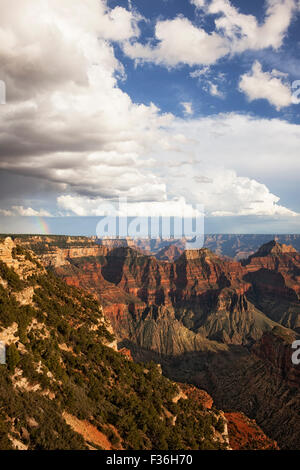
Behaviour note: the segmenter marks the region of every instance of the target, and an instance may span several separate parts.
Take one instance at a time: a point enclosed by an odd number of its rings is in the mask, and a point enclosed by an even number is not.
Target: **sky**
[[[124,216],[118,200],[127,201],[127,213],[131,216],[179,216],[190,217],[204,213],[206,233],[300,233],[300,154],[300,0],[292,0],[63,0],[22,0],[22,7],[19,0],[1,1],[0,33],[0,233],[55,233],[95,235],[97,223],[112,205],[120,217]]]

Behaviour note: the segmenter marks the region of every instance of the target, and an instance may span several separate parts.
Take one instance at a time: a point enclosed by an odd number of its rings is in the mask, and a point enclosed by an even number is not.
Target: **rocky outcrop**
[[[19,339],[18,334],[18,325],[15,321],[13,324],[6,328],[0,328],[0,342],[5,345],[15,344]]]
[[[274,373],[278,374],[278,376],[287,382],[290,387],[295,387],[300,389],[300,367],[292,363],[292,352],[293,354],[292,344],[296,337],[296,334],[288,333],[283,329],[279,327],[275,327],[270,333],[265,333],[259,341],[253,346],[252,351],[260,358],[269,362],[274,370]]]
[[[249,257],[250,259],[264,257],[270,255],[281,255],[287,253],[292,253],[297,254],[297,250],[291,245],[281,244],[275,240],[271,240],[271,241],[263,245],[258,249],[256,253]]]
[[[113,447],[111,443],[107,437],[104,433],[99,431],[96,427],[86,420],[81,420],[70,414],[65,411],[62,415],[66,422],[74,431],[82,436],[88,446],[90,450],[95,450],[99,448],[103,450],[111,450],[119,447]]]
[[[12,255],[12,251],[15,246],[15,244],[13,241],[10,237],[6,237],[0,245],[0,260],[5,263],[8,267],[14,267],[18,265],[18,262],[14,259]]]
[[[0,244],[0,261],[5,264],[9,268],[11,268],[19,275],[24,279],[26,279],[34,274],[36,270],[36,263],[34,259],[30,256],[26,257],[24,254],[19,254],[17,255],[15,251],[17,246],[11,237],[6,237]],[[3,281],[0,276],[1,285]]]
[[[207,409],[211,409],[213,405],[213,398],[204,390],[202,390],[190,384],[186,384],[180,383],[179,385],[185,394],[187,396],[192,399],[192,400],[197,402]]]
[[[22,291],[15,293],[15,297],[18,302],[22,305],[32,305],[33,303],[34,288],[33,287],[29,287],[27,288],[22,290]]]
[[[154,256],[159,260],[163,260],[171,262],[174,261],[180,257],[183,252],[183,248],[175,244],[164,247]]]
[[[54,248],[46,253],[40,256],[41,261],[47,266],[57,267],[64,266],[70,264],[70,259],[96,257],[106,256],[109,251],[109,248],[104,246],[92,246],[90,247],[75,247],[64,249],[58,248]]]
[[[248,293],[248,298],[256,307],[264,312],[268,317],[286,327],[300,332],[300,309],[299,305],[300,293],[300,255],[292,246],[281,245],[274,240],[264,245],[254,254],[242,263],[249,273],[243,278],[248,281],[252,286]]]
[[[279,243],[293,246],[296,250],[300,251],[300,235],[286,235],[264,234],[210,234],[205,236],[204,246],[210,249],[219,255],[228,256],[237,260],[245,259],[256,252],[261,246],[270,242],[270,240],[274,240]]]
[[[232,450],[279,450],[277,442],[267,437],[255,421],[248,418],[244,413],[238,412],[227,412],[225,415],[228,425],[229,442]]]
[[[286,284],[297,292],[300,292],[300,254],[292,246],[282,245],[275,241],[271,241],[261,247],[258,251],[248,258],[242,263],[250,273],[263,269],[277,272],[281,274],[286,282]]]
[[[125,357],[130,361],[133,361],[132,355],[130,350],[124,347],[125,348],[121,348],[117,351]]]

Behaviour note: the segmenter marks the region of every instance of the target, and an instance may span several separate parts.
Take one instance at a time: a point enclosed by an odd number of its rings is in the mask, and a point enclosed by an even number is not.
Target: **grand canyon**
[[[286,458],[284,451],[300,450],[300,209],[299,186],[300,162],[300,0],[10,0],[1,2],[0,27],[0,451],[23,450],[9,455],[38,455],[37,451],[83,451],[84,465],[93,453],[96,466],[120,464],[140,469],[150,465],[171,465],[182,454],[190,458],[186,465],[203,466],[203,451],[217,451],[211,457],[236,459],[239,454],[264,455]]]
[[[17,236],[3,240],[3,247],[10,243],[34,254],[42,267],[69,286],[90,295],[98,302],[115,338],[114,343],[117,351],[138,363],[151,361],[160,365],[163,374],[175,383],[186,384],[193,390],[210,395],[215,406],[224,411],[228,429],[235,429],[235,438],[243,427],[251,434],[251,426],[257,427],[259,436],[264,435],[262,448],[298,449],[300,436],[299,409],[300,366],[292,363],[292,343],[300,337],[300,254],[289,241],[299,241],[298,237],[286,236],[281,244],[276,237],[257,247],[261,237],[247,236],[246,242],[252,254],[242,258],[245,248],[242,236],[219,236],[208,236],[205,244],[210,244],[211,249],[184,250],[184,241],[171,241],[161,248],[160,242],[121,240],[98,240],[81,237],[63,237]],[[259,448],[260,437],[245,438],[245,431],[240,440],[245,448]],[[5,262],[5,248],[0,257]],[[235,440],[233,447],[239,448]],[[228,257],[234,253],[235,259]]]

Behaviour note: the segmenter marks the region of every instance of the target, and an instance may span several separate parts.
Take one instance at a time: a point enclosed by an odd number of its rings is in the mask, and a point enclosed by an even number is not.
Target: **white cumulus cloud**
[[[298,5],[296,0],[265,0],[265,17],[263,22],[259,23],[256,17],[250,14],[243,14],[227,0],[213,0],[207,3],[206,12],[218,16],[215,22],[216,29],[231,40],[231,48],[232,52],[241,52],[249,49],[258,50],[270,47],[277,49],[281,46]]]
[[[193,115],[193,107],[191,102],[181,102],[181,104],[183,108],[185,114],[188,115]]]
[[[33,216],[48,217],[52,217],[52,216],[48,211],[43,209],[37,210],[34,209],[30,207],[26,208],[22,206],[13,206],[9,209],[0,209],[0,215],[7,216],[29,216],[29,217]]]
[[[121,199],[116,201],[112,201],[101,198],[96,198],[92,199],[87,197],[68,195],[63,195],[57,198],[58,207],[70,214],[75,214],[79,216],[96,216],[113,215],[123,217],[157,217],[161,216],[166,217],[177,216],[192,217],[202,215],[198,209],[187,203],[183,197],[175,198],[173,200],[144,202],[139,203],[126,201],[128,199]]]
[[[281,46],[286,35],[294,14],[299,7],[297,0],[265,0],[265,18],[261,24],[254,15],[241,13],[237,7],[233,6],[229,0],[190,0],[194,5],[201,10],[203,16],[215,16],[214,23],[214,31],[207,32],[203,27],[196,26],[188,19],[182,16],[166,20],[158,20],[155,29],[155,43],[150,41],[146,44],[141,43],[135,38],[124,42],[123,47],[125,53],[137,62],[151,62],[169,67],[175,67],[181,64],[196,65],[209,65],[213,64],[226,55],[239,53],[249,50],[259,50],[271,47],[276,50]]]
[[[125,52],[129,57],[138,61],[147,62],[151,62],[164,65],[168,67],[173,67],[179,64],[187,64],[191,66],[199,64],[213,64],[220,58],[229,53],[229,45],[225,39],[215,32],[208,33],[202,28],[195,27],[187,18],[182,17],[178,17],[172,20],[158,21],[155,28],[155,38],[158,42],[158,45],[152,47],[151,43],[144,45],[136,41],[129,41],[124,43],[123,47]]]
[[[283,81],[284,78],[281,73],[276,70],[269,72],[264,72],[260,63],[257,60],[253,65],[251,71],[241,76],[241,79],[239,83],[239,89],[246,94],[247,98],[251,101],[259,99],[265,99],[278,110],[291,105],[294,101],[291,87],[287,83]]]

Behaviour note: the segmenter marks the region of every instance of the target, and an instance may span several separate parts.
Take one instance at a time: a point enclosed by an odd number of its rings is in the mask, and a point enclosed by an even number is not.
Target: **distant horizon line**
[[[176,237],[165,238],[163,237],[114,237],[98,237],[95,235],[83,235],[61,234],[53,233],[49,234],[41,233],[35,233],[13,232],[1,232],[0,237],[18,236],[22,236],[57,237],[63,237],[84,238],[88,238],[98,240],[163,240],[174,240],[191,239],[195,236],[188,236],[176,238]],[[274,233],[270,232],[262,233],[249,232],[245,233],[237,232],[207,232],[209,233],[204,233],[204,237],[215,235],[238,236],[277,236],[300,236],[300,233],[296,233],[286,232],[282,233],[278,232]]]

